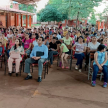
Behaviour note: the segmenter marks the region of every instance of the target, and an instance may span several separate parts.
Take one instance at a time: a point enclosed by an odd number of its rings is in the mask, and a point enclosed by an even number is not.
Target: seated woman
[[[29,54],[30,56],[31,48],[31,39],[29,38],[29,34],[26,34],[25,39],[22,40],[23,44],[24,44],[24,48],[26,56],[26,58]]]
[[[18,76],[19,69],[20,65],[20,61],[22,60],[21,55],[25,54],[24,53],[24,50],[22,46],[22,44],[20,40],[21,39],[16,39],[15,44],[11,49],[9,54],[10,56],[8,60],[9,76],[10,75],[11,77],[12,73],[12,64],[15,59],[16,67],[16,76]],[[11,56],[12,53],[15,53],[19,54],[19,58],[16,58],[16,59]]]
[[[86,57],[86,65],[88,65],[89,61],[89,57],[90,53],[95,53],[96,52],[98,47],[100,44],[101,43],[97,42],[97,38],[94,34],[91,38],[91,42],[88,43],[88,45]]]
[[[96,82],[97,72],[98,74],[99,70],[102,70],[104,74],[104,82],[103,87],[106,88],[107,86],[108,73],[107,69],[108,70],[107,66],[108,64],[106,63],[107,61],[107,52],[105,50],[105,45],[101,45],[103,44],[99,45],[97,52],[94,54],[94,60],[93,67],[93,71],[92,84],[93,87],[96,86]]]
[[[79,72],[81,72],[83,59],[85,55],[84,54],[85,50],[86,52],[86,48],[84,44],[84,39],[81,35],[78,39],[78,42],[77,42],[73,45],[72,50],[75,51],[75,55],[74,55],[76,59],[77,57],[77,62],[75,68],[76,69],[78,69],[78,64],[79,66]],[[75,48],[76,46],[76,50]]]

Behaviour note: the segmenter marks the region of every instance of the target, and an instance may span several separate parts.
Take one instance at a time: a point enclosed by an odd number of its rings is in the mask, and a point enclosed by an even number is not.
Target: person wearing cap
[[[84,54],[85,50],[86,51],[85,43],[84,45],[84,40],[83,36],[81,36],[78,38],[78,42],[77,42],[73,45],[72,50],[76,52],[75,53],[74,57],[77,58],[77,62],[75,68],[77,71],[78,69],[78,64],[79,66],[79,72],[81,72],[82,67],[82,63],[85,55]],[[75,49],[75,47],[76,47],[76,48]]]

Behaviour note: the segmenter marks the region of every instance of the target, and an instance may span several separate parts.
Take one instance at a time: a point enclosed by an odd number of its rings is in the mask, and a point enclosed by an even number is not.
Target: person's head
[[[59,47],[61,45],[61,41],[56,41],[56,43]]]
[[[32,33],[32,39],[35,38],[36,38],[36,37],[35,33]]]
[[[16,47],[17,46],[21,46],[22,44],[21,40],[20,39],[16,39],[15,42]]]
[[[2,46],[2,42],[0,42],[0,48]]]
[[[38,40],[38,45],[42,45],[44,41],[44,38],[43,37],[39,37]]]
[[[39,37],[37,34],[35,38],[37,41]]]
[[[48,38],[53,39],[53,35],[49,35],[51,36]]]
[[[11,28],[10,30],[10,34],[14,34],[13,30]]]
[[[30,34],[26,33],[25,38],[28,39],[29,39],[29,35]]]
[[[81,35],[78,39],[78,43],[80,43],[84,42],[84,37],[82,36]]]
[[[14,40],[16,40],[16,36],[14,35],[13,34],[12,40],[16,41]]]
[[[98,47],[97,51],[104,52],[106,47],[104,46],[106,45],[100,44]]]
[[[66,35],[66,37],[67,39],[70,35],[69,31]]]
[[[54,33],[54,37],[58,36],[57,35],[57,33]]]
[[[97,39],[95,35],[93,35],[92,38],[91,38],[93,43],[98,41],[97,40]]]
[[[104,46],[105,45],[108,44],[108,38],[104,38],[103,41]]]
[[[52,42],[52,43],[56,43],[56,37],[53,37]]]

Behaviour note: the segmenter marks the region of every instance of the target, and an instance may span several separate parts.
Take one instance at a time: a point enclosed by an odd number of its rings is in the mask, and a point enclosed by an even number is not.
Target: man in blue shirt
[[[29,74],[28,75],[25,79],[26,80],[32,79],[32,76],[30,72],[30,64],[34,63],[38,63],[38,82],[41,82],[42,81],[41,74],[42,76],[43,64],[47,59],[48,57],[48,50],[47,46],[43,44],[44,38],[42,37],[41,36],[38,40],[38,45],[34,47],[30,55],[30,58],[26,59],[25,62],[25,68],[24,72]]]

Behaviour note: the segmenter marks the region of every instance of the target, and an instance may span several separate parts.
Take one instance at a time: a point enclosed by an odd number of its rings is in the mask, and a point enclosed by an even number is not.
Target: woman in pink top
[[[26,56],[29,55],[30,55],[31,49],[31,39],[29,38],[29,34],[26,34],[25,37],[26,38],[22,40],[24,47],[24,51],[25,49]]]

